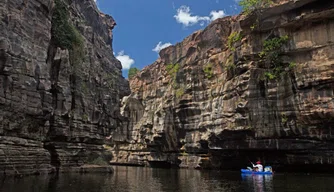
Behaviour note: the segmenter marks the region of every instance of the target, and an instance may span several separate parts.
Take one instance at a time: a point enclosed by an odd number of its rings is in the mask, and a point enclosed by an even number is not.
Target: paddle
[[[247,157],[248,161],[252,164],[252,172],[254,168],[254,163],[253,165],[252,161],[250,161],[249,157]],[[252,175],[254,174],[253,172]]]
[[[248,161],[254,166],[255,165],[251,162],[253,161],[249,161],[251,160],[247,157]]]

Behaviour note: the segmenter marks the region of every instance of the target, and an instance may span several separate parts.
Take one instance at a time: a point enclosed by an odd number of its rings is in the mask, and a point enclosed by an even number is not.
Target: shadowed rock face
[[[249,163],[248,159],[255,161],[259,159],[270,165],[323,165],[333,168],[334,162],[333,150],[334,116],[334,44],[334,2],[322,0],[301,0],[299,1],[285,1],[277,5],[248,16],[227,17],[215,20],[208,27],[189,36],[180,43],[161,50],[159,59],[151,65],[146,67],[129,82],[133,94],[124,100],[123,109],[128,121],[124,127],[119,129],[114,140],[113,163],[145,165],[176,165],[181,167],[224,168],[239,168]],[[279,58],[281,62],[275,66],[259,55],[265,48],[265,43],[274,38],[281,38],[287,35],[289,39],[280,47]],[[228,39],[234,31],[242,37],[229,44]],[[268,77],[275,70],[280,71],[276,78]]]
[[[84,38],[84,60],[77,69],[72,66],[69,60],[69,51],[56,47],[52,40],[51,31],[52,24],[51,20],[54,7],[54,0],[37,0],[25,1],[13,0],[0,2],[0,153],[0,174],[30,174],[36,172],[49,172],[55,169],[66,170],[71,167],[93,162],[102,154],[102,146],[104,137],[121,124],[120,111],[120,99],[130,92],[128,82],[121,76],[121,64],[113,55],[112,46],[112,29],[116,24],[112,17],[99,12],[93,0],[82,0],[64,1],[69,6],[70,19],[75,27]],[[78,76],[73,76],[74,72]]]

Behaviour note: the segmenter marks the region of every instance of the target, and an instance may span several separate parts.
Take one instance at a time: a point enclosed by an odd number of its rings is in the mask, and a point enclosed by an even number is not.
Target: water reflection
[[[226,179],[222,176],[220,172],[207,171],[203,171],[183,169],[180,170],[176,169],[163,169],[137,168],[133,167],[129,168],[123,167],[115,167],[115,174],[112,180],[111,185],[117,186],[115,192],[124,191],[133,192],[131,191],[164,192],[170,191],[189,192],[201,192],[224,191],[239,191],[236,189],[240,188],[240,181],[237,177],[240,175],[235,173],[235,180],[228,180],[227,178],[232,178],[230,174]]]
[[[187,192],[203,192],[226,191],[239,191],[240,183],[239,174],[234,173],[234,177],[230,174],[227,176],[219,172],[209,171],[188,170],[184,169],[180,170],[174,169],[156,169],[137,167],[115,167],[115,172],[113,175],[87,174],[62,174],[58,176],[34,176],[24,177],[20,179],[15,179],[11,178],[4,181],[1,186],[0,191],[13,192],[34,192],[38,191],[57,192],[74,192],[72,191],[81,192],[170,192],[174,191]]]
[[[253,192],[272,192],[274,191],[273,184],[273,175],[258,175],[246,174],[242,174],[242,179],[244,187],[245,190]]]
[[[115,172],[113,175],[95,174],[62,174],[58,176],[32,176],[15,179],[11,178],[3,180],[0,177],[0,191],[11,192],[91,192],[217,192],[237,192],[241,191],[248,192],[265,192],[316,191],[334,191],[333,175],[296,175],[290,174],[286,175],[282,174],[268,175],[242,175],[238,172],[208,171],[204,171],[181,169],[182,170],[172,169],[155,169],[139,167],[115,167]]]

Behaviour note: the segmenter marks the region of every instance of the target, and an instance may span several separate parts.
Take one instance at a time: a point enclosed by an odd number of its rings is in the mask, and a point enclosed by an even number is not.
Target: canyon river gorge
[[[157,60],[125,78],[122,73],[122,64],[115,54],[113,46],[113,31],[117,24],[113,17],[99,10],[95,0],[0,0],[0,191],[10,192],[55,191],[112,191],[119,192],[142,191],[182,191],[186,192],[241,191],[263,191],[267,192],[296,191],[334,191],[334,85],[334,0],[272,0],[271,4],[238,14],[215,19],[202,29],[194,32],[177,43],[161,49]],[[259,160],[274,169],[274,175],[255,175],[241,176],[240,170]]]

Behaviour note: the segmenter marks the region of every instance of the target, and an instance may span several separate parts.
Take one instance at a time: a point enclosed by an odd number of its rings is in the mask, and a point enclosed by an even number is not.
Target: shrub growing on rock
[[[139,69],[134,67],[135,68],[130,68],[128,72],[128,78],[130,79],[134,77],[139,71],[140,73],[140,70]]]
[[[268,7],[272,2],[272,0],[241,0],[239,3],[239,4],[242,8],[245,14],[249,14],[253,11],[260,8]]]
[[[228,47],[231,51],[235,51],[235,49],[234,44],[239,41],[241,41],[242,37],[243,36],[239,33],[241,32],[233,32],[229,35],[227,45],[228,43]]]
[[[212,63],[208,63],[208,64],[204,66],[203,70],[205,74],[205,76],[209,79],[211,79],[213,76],[213,67]]]

